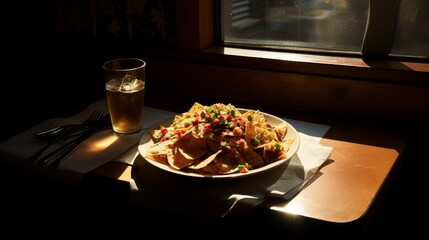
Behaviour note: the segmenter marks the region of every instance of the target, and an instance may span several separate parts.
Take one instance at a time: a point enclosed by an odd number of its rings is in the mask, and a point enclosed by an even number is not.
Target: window
[[[429,30],[428,26],[429,22],[429,1],[425,0],[402,0],[397,15],[397,23],[395,29],[395,33],[392,46],[391,55],[409,56],[422,56],[429,57]]]
[[[389,0],[387,6],[381,5],[386,0],[369,0],[370,8],[366,20],[370,28],[365,25],[360,47],[355,54],[325,54],[326,49],[318,49],[323,52],[314,52],[313,48],[307,47],[310,52],[282,51],[276,49],[259,49],[257,44],[249,47],[242,43],[232,46],[225,44],[220,34],[222,29],[227,30],[228,17],[221,17],[221,7],[226,8],[225,2],[210,0],[175,0],[176,12],[176,42],[177,50],[157,52],[146,48],[144,54],[151,52],[154,59],[159,59],[159,69],[171,68],[180,73],[180,85],[167,73],[161,76],[164,71],[158,71],[157,79],[165,79],[158,82],[160,90],[175,93],[178,86],[190,86],[181,89],[181,94],[195,98],[201,96],[207,99],[217,99],[220,92],[229,91],[237,100],[288,109],[296,109],[305,112],[312,112],[335,116],[344,115],[370,119],[407,119],[412,122],[426,124],[429,120],[428,108],[429,104],[429,64],[427,59],[394,57],[366,57],[360,54],[376,53],[389,50],[392,55],[396,43],[390,43],[392,48],[383,49],[390,44],[384,37],[392,39],[398,25],[395,10],[405,6],[392,4],[394,0]],[[243,37],[247,29],[261,24],[263,11],[259,11],[250,4],[259,3],[249,1],[249,5],[245,5],[244,12],[247,17],[254,19],[240,29]],[[420,14],[427,10],[427,5],[422,0],[419,7]],[[387,11],[377,12],[385,15],[370,17],[380,7]],[[255,38],[251,35],[243,38],[254,44]],[[417,14],[414,24],[421,20],[424,15]],[[428,48],[421,45],[420,49],[427,55]],[[416,41],[415,37],[409,36],[412,41]],[[422,34],[419,40],[428,35]],[[395,20],[389,19],[389,13]],[[409,46],[403,50],[409,52]],[[379,28],[377,23],[384,27]]]
[[[429,1],[421,0],[273,0],[223,0],[221,9],[223,20],[222,25],[223,43],[228,46],[247,46],[259,48],[266,48],[321,52],[335,52],[353,54],[370,54],[429,58],[429,31],[426,27],[429,23]]]

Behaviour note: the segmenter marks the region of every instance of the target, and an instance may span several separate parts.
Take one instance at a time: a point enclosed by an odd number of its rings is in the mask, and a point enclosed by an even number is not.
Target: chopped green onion
[[[236,117],[236,113],[235,110],[231,110],[230,113],[231,116]]]
[[[252,142],[252,145],[255,146],[255,147],[260,145],[260,140],[255,138]]]

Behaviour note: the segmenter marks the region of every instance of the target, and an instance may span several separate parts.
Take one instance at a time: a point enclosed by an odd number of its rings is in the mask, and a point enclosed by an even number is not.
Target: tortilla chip
[[[215,153],[211,155],[202,161],[194,165],[187,167],[190,169],[194,169],[192,170],[199,169],[200,169],[206,166],[212,162],[221,151],[222,150],[220,150]]]
[[[181,114],[175,116],[174,121],[175,122],[182,122],[186,120],[187,119],[192,118],[196,115],[195,114],[202,110],[204,110],[204,106],[199,103],[195,102],[192,107],[188,110],[188,112]]]
[[[206,139],[206,143],[207,147],[208,148],[210,152],[216,152],[218,150],[220,142],[212,139]]]
[[[208,165],[196,171],[198,173],[219,174],[218,169],[215,164],[208,164]]]
[[[244,165],[247,163],[246,162],[240,155],[237,151],[236,149],[232,148],[230,154],[224,154],[221,156],[219,156],[214,160],[216,165],[218,169],[218,172],[222,174],[227,174],[239,171],[238,165]]]
[[[254,151],[252,147],[250,147],[246,141],[242,141],[242,139],[238,137],[234,137],[230,139],[230,143],[237,151],[245,161],[253,167],[256,167],[264,164],[264,161],[260,155]]]
[[[157,162],[165,165],[170,165],[168,164],[167,155],[163,154],[165,155],[147,155],[146,157],[153,160]]]
[[[184,157],[177,148],[176,147],[167,152],[167,159],[170,166],[178,170],[182,169],[195,163],[199,161],[195,160],[190,160]]]
[[[183,156],[189,160],[193,160],[197,159],[201,157],[205,154],[211,150],[207,147],[206,139],[202,138],[196,138],[191,134],[189,134],[184,137],[175,143],[175,145]]]
[[[282,123],[275,127],[275,130],[277,133],[278,140],[281,141],[283,140],[287,133],[287,124],[283,122],[284,123]]]
[[[264,161],[267,163],[270,163],[287,157],[287,153],[293,141],[294,140],[290,139],[289,140],[281,142],[280,143],[283,147],[281,154],[280,154],[276,156],[270,156],[270,154],[267,154],[266,151],[268,149],[272,149],[279,142],[274,141],[274,140],[271,142],[263,145],[264,149],[263,154]]]
[[[147,152],[147,154],[152,155],[165,155],[167,154],[169,149],[172,147],[170,143],[171,142],[165,141],[164,142],[160,142],[156,143],[153,145],[151,145]]]

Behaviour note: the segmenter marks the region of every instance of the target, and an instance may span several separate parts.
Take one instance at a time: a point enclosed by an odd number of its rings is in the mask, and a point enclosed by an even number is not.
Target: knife
[[[72,152],[75,149],[83,142],[94,133],[102,129],[106,129],[107,127],[111,127],[110,115],[106,113],[106,115],[96,122],[94,125],[81,135],[75,139],[71,141],[59,148],[51,152],[38,160],[39,163],[45,166],[50,166],[55,168],[59,166],[68,154]]]

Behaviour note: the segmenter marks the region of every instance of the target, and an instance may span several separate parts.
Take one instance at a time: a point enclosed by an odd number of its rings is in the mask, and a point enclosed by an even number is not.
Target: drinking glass
[[[146,62],[141,59],[135,58],[120,58],[108,61],[103,64],[103,71],[108,105],[113,131],[118,134],[127,134],[139,132],[142,128],[144,110],[145,88],[145,78]]]

